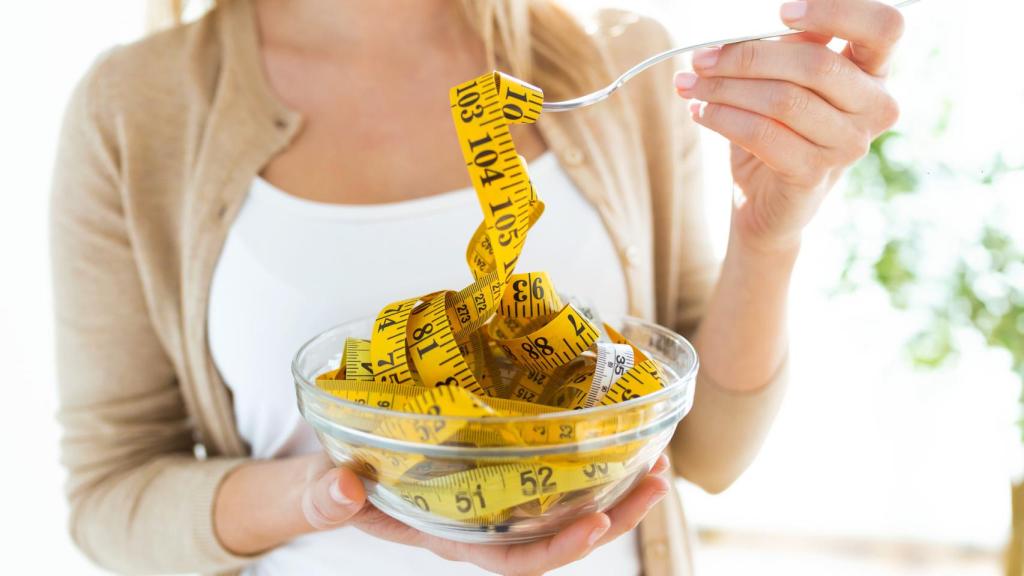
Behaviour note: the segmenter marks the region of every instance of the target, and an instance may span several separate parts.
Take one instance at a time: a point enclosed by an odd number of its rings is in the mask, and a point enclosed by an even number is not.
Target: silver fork
[[[714,41],[671,49],[652,56],[630,68],[610,84],[596,91],[574,99],[556,102],[544,102],[542,110],[552,112],[561,112],[573,110],[593,105],[606,99],[630,80],[648,68],[675,56],[703,48],[715,46],[722,46],[744,42],[783,37],[801,33],[801,30],[788,29],[784,30]],[[901,9],[916,3],[922,0],[903,0],[892,5],[897,9]]]

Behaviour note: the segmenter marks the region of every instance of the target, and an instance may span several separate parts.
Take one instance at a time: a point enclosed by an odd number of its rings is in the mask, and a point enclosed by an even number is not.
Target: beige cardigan
[[[84,553],[101,565],[120,572],[230,572],[252,560],[226,552],[213,533],[212,506],[219,483],[230,470],[246,461],[248,450],[233,423],[232,399],[211,361],[205,330],[211,274],[232,221],[255,175],[300,129],[301,117],[279,104],[262,73],[253,11],[247,0],[231,0],[198,21],[111,51],[82,80],[67,109],[56,168],[51,217],[63,463],[69,472],[70,533]],[[543,117],[539,125],[544,138],[586,197],[598,207],[626,271],[630,311],[690,335],[701,316],[717,273],[702,218],[697,130],[671,89],[671,63],[635,79],[619,96],[586,111]],[[700,378],[693,410],[679,428],[670,450],[675,472],[711,491],[723,490],[750,464],[776,411],[785,380],[781,375],[754,393],[738,394]],[[646,575],[690,574],[691,545],[675,491],[641,523],[640,546]],[[670,38],[658,24],[619,11],[602,14],[594,37],[620,69],[668,46]]]

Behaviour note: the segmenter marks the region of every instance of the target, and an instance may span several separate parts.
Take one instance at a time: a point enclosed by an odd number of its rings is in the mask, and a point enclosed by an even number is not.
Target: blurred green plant
[[[847,199],[867,204],[882,215],[885,238],[879,249],[871,249],[851,243],[839,280],[839,291],[846,292],[858,288],[864,275],[883,289],[894,307],[923,316],[923,327],[907,340],[906,351],[913,364],[924,369],[938,369],[958,356],[962,335],[971,332],[978,334],[989,347],[1009,353],[1011,369],[1021,381],[1024,392],[1024,249],[1016,244],[1010,234],[993,222],[986,222],[978,236],[961,249],[938,255],[945,263],[939,266],[925,265],[925,250],[932,248],[929,259],[936,260],[935,248],[926,245],[921,228],[938,224],[928,221],[927,211],[915,209],[929,201],[927,187],[921,184],[936,176],[956,173],[948,166],[938,163],[925,172],[909,162],[900,161],[892,152],[894,146],[907,145],[904,134],[891,130],[875,140],[866,157],[851,170]],[[978,175],[968,177],[973,183],[971,193],[981,193],[1012,173],[1024,171],[1024,166],[1009,165],[1001,155],[996,155],[990,167]],[[935,126],[935,137],[945,132],[951,106]],[[913,206],[910,210],[893,207],[900,202]],[[1024,421],[1023,417],[1019,424],[1024,442]],[[1024,415],[1024,395],[1022,391],[1021,404]],[[855,229],[851,222],[845,229]],[[931,273],[937,268],[943,272]]]

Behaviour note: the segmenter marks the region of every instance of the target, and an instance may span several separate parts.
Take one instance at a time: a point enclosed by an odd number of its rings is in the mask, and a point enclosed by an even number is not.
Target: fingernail
[[[601,538],[608,529],[608,526],[603,525],[594,529],[590,534],[587,539],[587,545],[592,546]]]
[[[678,72],[675,77],[675,85],[677,89],[686,91],[692,89],[698,81],[698,78],[695,74],[687,72]]]
[[[689,108],[691,115],[694,119],[698,119],[703,117],[703,114],[706,103],[698,101],[690,102]]]
[[[657,460],[652,468],[651,473],[654,474],[659,474],[665,471],[668,467],[668,460],[663,456]]]
[[[706,69],[713,67],[718,61],[721,53],[721,46],[715,46],[717,47],[704,48],[695,52],[693,58],[693,63],[695,67]]]
[[[340,505],[347,506],[352,504],[352,500],[345,496],[341,489],[339,480],[336,480],[329,485],[329,493],[332,499],[333,500]]]
[[[653,495],[649,500],[647,504],[648,511],[661,501],[668,492],[658,492]]]
[[[808,6],[806,1],[798,1],[796,2],[787,2],[781,5],[781,16],[784,21],[795,21],[801,19],[806,15]]]

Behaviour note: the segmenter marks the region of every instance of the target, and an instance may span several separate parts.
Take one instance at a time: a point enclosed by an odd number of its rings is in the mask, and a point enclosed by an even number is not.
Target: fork
[[[801,30],[787,29],[785,30],[713,41],[671,49],[654,55],[630,68],[610,84],[596,91],[573,99],[556,102],[543,102],[542,110],[552,112],[564,112],[586,107],[603,101],[637,75],[651,67],[675,56],[703,48],[728,45],[751,41],[785,37],[804,32]],[[892,5],[897,9],[901,9],[916,3],[922,0],[903,0]]]

